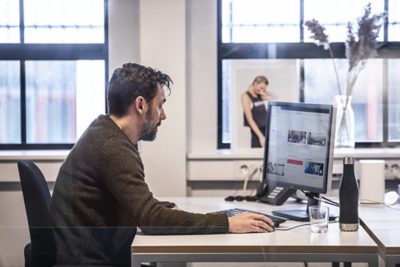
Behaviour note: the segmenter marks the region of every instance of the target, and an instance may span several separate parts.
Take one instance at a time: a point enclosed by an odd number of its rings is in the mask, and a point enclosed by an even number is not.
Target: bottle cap
[[[344,164],[354,164],[354,157],[352,156],[344,156],[343,161]]]

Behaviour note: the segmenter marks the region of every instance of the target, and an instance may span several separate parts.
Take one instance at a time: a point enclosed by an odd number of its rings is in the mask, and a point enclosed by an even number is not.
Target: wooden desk
[[[361,228],[356,232],[341,232],[338,228],[338,223],[329,224],[328,234],[311,234],[309,225],[286,231],[276,231],[272,233],[200,235],[149,236],[140,234],[136,235],[132,247],[132,267],[140,266],[140,262],[368,262],[370,266],[378,266],[378,254],[377,245],[367,233]],[[196,212],[210,212],[235,207],[244,208],[267,212],[278,207],[259,203],[237,202],[232,203],[226,202],[221,198],[171,198],[167,200],[175,202],[184,210]],[[299,222],[286,222],[281,226],[294,226]]]
[[[382,204],[361,204],[359,210],[362,225],[375,241],[378,245],[378,250],[381,257],[385,260],[386,266],[395,266],[396,264],[400,264],[400,205],[398,204],[392,208],[387,207]]]

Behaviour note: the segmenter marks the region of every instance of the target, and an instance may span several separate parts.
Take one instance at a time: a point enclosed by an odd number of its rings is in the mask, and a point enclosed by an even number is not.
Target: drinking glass
[[[311,230],[312,233],[325,233],[328,231],[329,213],[329,207],[325,206],[310,206],[309,209],[309,214]]]

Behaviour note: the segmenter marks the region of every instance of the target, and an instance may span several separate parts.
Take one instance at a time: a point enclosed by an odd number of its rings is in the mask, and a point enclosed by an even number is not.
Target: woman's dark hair
[[[267,86],[269,83],[269,82],[266,76],[262,75],[258,75],[260,76],[256,76],[253,81],[252,84],[253,85],[257,83],[261,83],[262,82],[266,84]]]
[[[120,117],[126,114],[133,100],[140,96],[144,97],[150,103],[157,93],[158,84],[162,87],[166,86],[170,93],[170,84],[172,84],[171,78],[167,75],[157,70],[134,63],[125,63],[122,67],[115,70],[108,84],[108,97],[109,113],[114,115]]]

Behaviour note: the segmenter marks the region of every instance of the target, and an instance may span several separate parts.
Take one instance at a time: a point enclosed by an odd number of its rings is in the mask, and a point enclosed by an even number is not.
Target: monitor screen
[[[318,194],[321,193],[326,193],[331,183],[333,155],[334,133],[334,123],[335,119],[334,108],[332,105],[326,105],[302,103],[274,102],[270,101],[268,107],[268,115],[265,146],[264,165],[264,178],[268,183],[268,185],[296,189]]]

